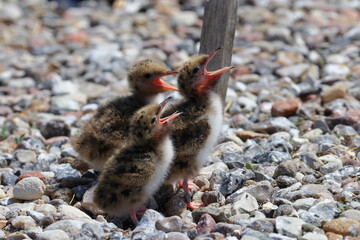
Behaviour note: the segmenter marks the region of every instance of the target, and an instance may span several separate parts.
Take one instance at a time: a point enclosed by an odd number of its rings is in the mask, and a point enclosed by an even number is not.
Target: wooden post
[[[238,20],[237,16],[238,0],[205,0],[205,8],[203,26],[201,34],[200,47],[200,53],[209,54],[219,47],[223,47],[215,56],[208,66],[208,70],[214,70],[231,65],[232,50],[236,24]],[[222,74],[221,78],[216,86],[215,85],[216,92],[220,94],[224,104],[228,84],[229,72]]]

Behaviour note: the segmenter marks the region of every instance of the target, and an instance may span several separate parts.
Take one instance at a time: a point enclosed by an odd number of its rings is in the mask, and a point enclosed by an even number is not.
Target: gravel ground
[[[148,209],[135,229],[128,217],[110,218],[94,205],[92,198],[93,188],[97,175],[80,162],[68,140],[94,112],[100,104],[115,96],[128,93],[126,70],[140,59],[150,58],[164,62],[168,68],[176,69],[198,51],[204,9],[200,0],[176,1],[158,0],[120,1],[120,8],[112,11],[105,3],[83,2],[78,8],[57,9],[55,3],[42,0],[2,0],[0,6],[0,238],[52,240],[79,239],[207,239],[245,240],[262,239],[285,240],[360,239],[360,100],[360,2],[356,0],[264,0],[240,1],[232,62],[237,68],[232,71],[228,89],[222,133],[209,161],[193,181],[202,188],[191,196],[194,202],[203,202],[205,206],[191,212],[185,208],[182,191],[172,186],[163,186],[148,204]],[[176,85],[176,79],[169,78],[168,82]]]

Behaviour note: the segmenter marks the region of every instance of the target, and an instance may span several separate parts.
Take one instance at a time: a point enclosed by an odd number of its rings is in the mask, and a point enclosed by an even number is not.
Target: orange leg
[[[136,225],[138,224],[138,222],[135,209],[132,208],[130,211],[130,217],[132,220],[135,226]]]
[[[202,206],[204,206],[204,204],[200,203],[190,202],[191,199],[189,191],[189,184],[192,188],[190,190],[193,189],[199,190],[199,187],[195,184],[191,182],[190,184],[189,183],[187,178],[184,178],[184,179],[181,185],[179,186],[182,186],[184,190],[185,195],[185,199],[187,207],[192,210],[196,209]]]

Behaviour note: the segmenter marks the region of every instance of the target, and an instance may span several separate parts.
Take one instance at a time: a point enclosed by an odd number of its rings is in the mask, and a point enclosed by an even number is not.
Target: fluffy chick
[[[182,66],[179,72],[178,81],[179,92],[183,95],[183,99],[173,105],[169,110],[170,113],[176,109],[183,114],[174,121],[173,134],[173,138],[176,155],[167,178],[167,182],[172,182],[175,180],[184,179],[183,184],[189,208],[196,208],[194,204],[189,203],[188,178],[197,174],[199,170],[210,156],[211,151],[215,144],[220,133],[222,125],[222,104],[221,97],[213,90],[216,83],[222,73],[234,67],[227,67],[214,71],[210,72],[206,70],[207,65],[219,49],[209,55],[200,55],[191,59]]]
[[[160,118],[162,111],[168,100],[168,98],[160,104],[149,105],[142,108],[135,113],[131,120],[129,142],[125,147],[117,151],[109,160],[99,178],[99,182],[95,190],[94,201],[99,207],[111,215],[120,216],[130,212],[131,219],[136,223],[135,209],[144,203],[153,194],[157,191],[166,175],[174,155],[174,151],[172,142],[169,136],[172,126],[172,121],[181,114],[176,112],[166,117]]]
[[[74,148],[79,154],[81,159],[87,161],[90,166],[96,170],[101,171],[105,163],[114,152],[115,149],[119,147],[119,143],[124,143],[127,138],[129,130],[129,120],[136,110],[152,102],[159,93],[170,90],[177,90],[176,88],[162,81],[160,77],[168,75],[176,74],[177,72],[168,71],[161,65],[150,60],[146,60],[138,63],[131,68],[128,73],[128,78],[129,84],[132,90],[132,94],[125,97],[117,97],[100,107],[91,119],[85,123],[81,130],[79,135],[73,137],[71,141]]]

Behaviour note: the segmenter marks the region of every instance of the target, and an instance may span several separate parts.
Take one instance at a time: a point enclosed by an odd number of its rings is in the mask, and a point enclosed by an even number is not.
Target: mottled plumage
[[[181,114],[175,113],[165,118],[159,118],[167,99],[165,103],[149,105],[140,109],[134,115],[131,121],[130,128],[129,142],[122,148],[116,151],[114,155],[107,162],[104,169],[99,178],[99,182],[95,190],[95,195],[94,200],[97,205],[111,215],[120,216],[130,212],[130,209],[134,210],[146,201],[160,186],[168,171],[169,167],[174,155],[173,146],[169,136],[172,126],[171,121]],[[133,210],[131,217],[136,221],[135,215]]]
[[[110,101],[104,105],[100,106],[94,116],[88,121],[87,121],[81,129],[80,134],[72,138],[72,144],[74,148],[79,154],[80,158],[88,162],[91,167],[97,170],[102,170],[104,164],[114,152],[115,148],[119,148],[119,143],[124,143],[127,138],[129,130],[129,120],[136,110],[147,104],[151,103],[158,93],[170,90],[175,90],[177,89],[161,81],[160,77],[176,73],[177,72],[166,72],[165,68],[159,64],[148,60],[138,63],[129,70],[128,76],[129,84],[133,91],[131,95],[124,97],[117,97]]]
[[[217,51],[212,54],[197,56],[185,63],[179,71],[178,82],[179,91],[184,98],[169,108],[170,113],[175,109],[183,113],[174,121],[173,134],[173,138],[176,155],[167,178],[167,182],[172,182],[179,179],[184,179],[185,185],[185,192],[187,195],[187,179],[197,174],[210,155],[212,149],[215,144],[220,133],[222,122],[222,105],[220,96],[213,91],[213,87],[220,74],[233,68],[231,67],[224,68],[213,72],[206,71],[207,65]]]

